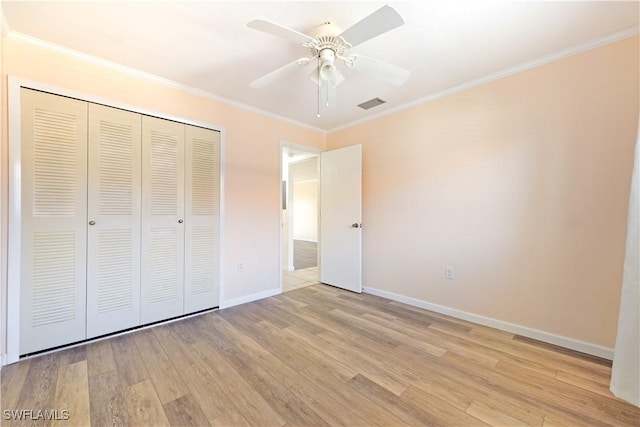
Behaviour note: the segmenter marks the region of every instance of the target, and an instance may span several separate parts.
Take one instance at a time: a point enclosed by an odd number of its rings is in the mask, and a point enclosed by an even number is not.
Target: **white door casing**
[[[320,282],[360,293],[362,290],[361,267],[361,200],[362,148],[360,144],[321,153],[320,166]]]

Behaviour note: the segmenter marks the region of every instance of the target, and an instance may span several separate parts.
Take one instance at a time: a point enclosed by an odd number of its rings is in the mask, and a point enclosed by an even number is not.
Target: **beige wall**
[[[639,108],[638,93],[639,38],[634,37],[338,132],[328,135],[327,149],[363,144],[363,286],[373,288],[610,348],[615,340],[623,261],[628,198]],[[455,280],[444,279],[445,266],[455,267]]]
[[[55,51],[8,36],[4,41],[4,61],[3,80],[6,90],[6,74],[29,80],[189,120],[215,124],[225,129],[224,188],[225,193],[224,257],[224,296],[227,301],[279,289],[280,285],[279,237],[280,229],[280,139],[323,149],[326,138],[324,133],[203,98],[172,87]],[[4,189],[2,203],[4,221],[7,202],[7,135],[2,133],[2,185]],[[2,262],[6,262],[6,233],[2,234]],[[237,272],[237,263],[244,263],[244,273]],[[6,290],[6,277],[2,276],[2,291]],[[6,121],[7,109],[3,108],[2,118]],[[2,100],[4,107],[7,101],[5,96]],[[210,78],[216,78],[213,69]]]
[[[318,211],[318,180],[297,182],[293,186],[293,203],[294,207],[293,230],[293,239],[314,242],[318,242],[318,219],[317,215]]]
[[[318,242],[318,157],[308,159],[290,164],[289,171],[293,184],[292,188],[293,214],[293,239],[298,240],[304,240],[314,242]]]

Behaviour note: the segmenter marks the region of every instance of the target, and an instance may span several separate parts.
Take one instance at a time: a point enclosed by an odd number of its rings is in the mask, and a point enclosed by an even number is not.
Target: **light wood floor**
[[[2,369],[2,409],[68,410],[70,419],[59,425],[175,425],[314,426],[337,425],[353,426],[486,425],[638,425],[640,410],[613,397],[608,390],[610,367],[607,362],[393,302],[369,295],[358,295],[323,285],[315,285],[270,298],[20,362]],[[11,425],[2,412],[2,425]]]

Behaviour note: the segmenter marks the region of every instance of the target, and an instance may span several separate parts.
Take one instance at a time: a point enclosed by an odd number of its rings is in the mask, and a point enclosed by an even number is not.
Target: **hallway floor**
[[[299,270],[306,269],[317,266],[317,243],[308,241],[298,240],[294,240],[294,267],[296,271]]]
[[[319,283],[319,277],[318,266],[292,271],[283,271],[283,292],[286,292],[302,288]]]

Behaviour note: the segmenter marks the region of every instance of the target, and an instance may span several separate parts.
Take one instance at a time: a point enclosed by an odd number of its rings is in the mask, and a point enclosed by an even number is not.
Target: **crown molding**
[[[414,107],[428,103],[435,100],[513,75],[576,55],[584,52],[636,36],[640,33],[640,26],[634,26],[607,36],[552,53],[530,61],[488,75],[468,82],[463,83],[416,100],[387,110],[371,116],[366,117],[332,129],[327,131],[328,134],[340,131]]]
[[[14,31],[9,31],[6,37],[9,40],[14,40],[30,44],[70,57],[103,67],[144,80],[155,83],[219,103],[224,104],[268,117],[277,120],[326,134],[326,130],[276,114],[242,103],[187,85],[146,72],[129,67],[101,58],[81,52],[21,33]]]

